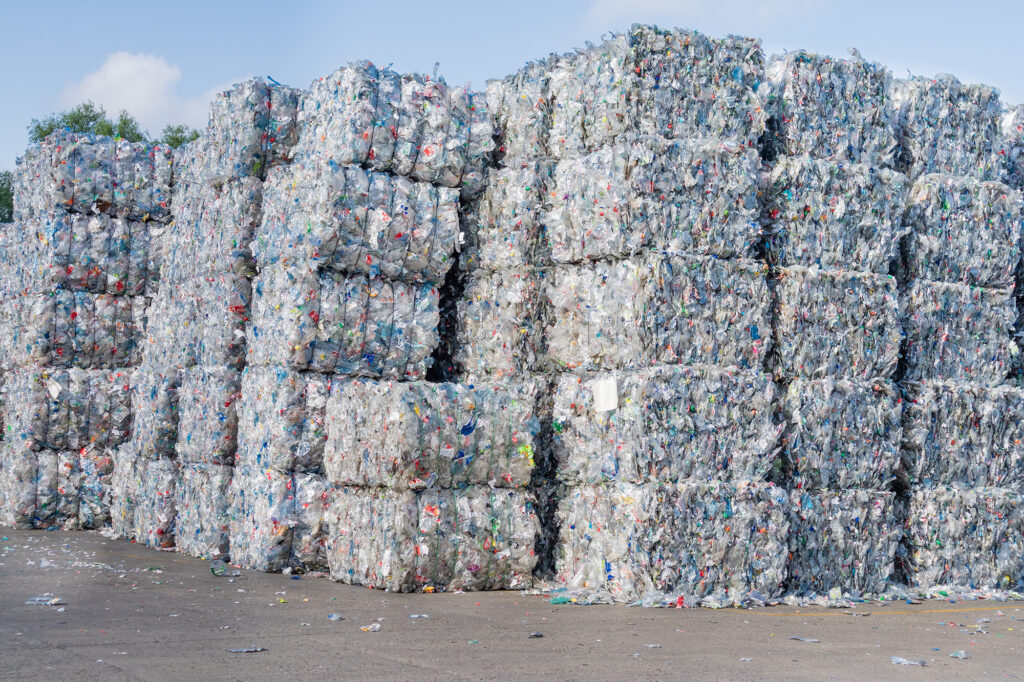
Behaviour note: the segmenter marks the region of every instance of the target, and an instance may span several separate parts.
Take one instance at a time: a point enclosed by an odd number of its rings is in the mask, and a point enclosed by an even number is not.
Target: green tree
[[[29,137],[31,142],[38,142],[55,131],[66,129],[74,133],[88,133],[122,138],[132,142],[147,141],[148,136],[136,119],[125,111],[120,112],[116,121],[109,118],[103,108],[88,101],[67,111],[50,115],[42,119],[33,119],[29,127]]]
[[[0,223],[9,223],[13,221],[13,173],[10,171],[2,171],[0,174]]]
[[[199,131],[191,128],[185,125],[167,125],[163,130],[160,137],[156,142],[170,147],[175,149],[189,142],[196,140],[200,135]]]

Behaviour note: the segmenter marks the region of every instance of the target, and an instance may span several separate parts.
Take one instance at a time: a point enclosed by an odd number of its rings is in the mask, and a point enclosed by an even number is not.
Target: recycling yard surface
[[[593,678],[838,679],[866,678],[937,679],[1024,678],[1024,602],[946,600],[921,603],[860,604],[851,609],[773,607],[750,609],[649,609],[608,606],[553,605],[545,597],[514,592],[431,594],[397,594],[338,584],[321,578],[229,570],[224,578],[211,575],[209,563],[171,552],[158,552],[93,533],[4,530],[0,544],[0,659],[5,679],[189,680],[194,679],[456,679]],[[893,663],[893,656],[926,664],[924,668]],[[25,604],[37,597],[54,604]],[[262,649],[249,654],[231,650]]]

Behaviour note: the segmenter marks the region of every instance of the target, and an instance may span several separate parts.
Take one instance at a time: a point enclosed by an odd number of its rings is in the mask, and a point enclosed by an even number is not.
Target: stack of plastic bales
[[[459,362],[470,376],[524,377],[536,372],[552,377],[540,410],[545,415],[544,456],[533,486],[546,507],[543,572],[564,588],[590,599],[628,600],[647,593],[670,593],[690,602],[739,602],[752,590],[777,596],[785,573],[786,493],[763,481],[772,469],[778,429],[771,416],[775,385],[761,369],[770,344],[770,301],[764,264],[749,258],[761,236],[756,214],[760,159],[755,144],[764,129],[764,115],[754,89],[764,74],[759,42],[743,38],[711,39],[696,33],[635,27],[631,32],[574,54],[552,57],[487,88],[501,136],[501,170],[493,172],[477,212],[475,237],[462,260],[469,274],[459,313]]]
[[[1021,502],[1024,480],[1021,421],[1024,416],[1024,392],[1014,386],[1020,355],[1015,341],[1022,228],[1021,192],[994,179],[1014,179],[1014,155],[1004,153],[998,126],[1001,109],[997,91],[987,86],[963,85],[948,76],[933,81],[915,80],[902,85],[904,141],[911,170],[918,174],[908,201],[907,221],[912,230],[904,250],[907,285],[907,334],[903,464],[910,488],[906,527],[911,584],[923,589],[945,586],[986,589],[1019,587],[1024,581],[1024,517]]]
[[[250,367],[241,386],[239,460],[232,514],[231,553],[236,563],[268,570],[329,568],[333,579],[394,590],[516,587],[530,576],[537,521],[521,486],[532,462],[532,443],[520,407],[533,408],[530,399],[504,387],[429,383],[426,379],[438,343],[439,293],[460,241],[460,195],[467,199],[478,193],[494,140],[482,96],[433,78],[392,72],[362,61],[315,82],[300,104],[301,134],[293,166],[271,172],[265,196],[263,221],[253,244],[261,275],[254,282],[253,318],[248,330]]]
[[[892,379],[897,367],[902,335],[896,278],[888,273],[897,256],[908,184],[906,177],[894,170],[899,118],[891,103],[891,74],[878,64],[798,52],[776,58],[769,68],[770,79],[765,88],[773,118],[771,150],[776,155],[769,169],[763,216],[768,230],[767,251],[775,279],[775,377],[784,387],[779,405],[787,423],[782,447],[791,502],[789,593],[804,597],[822,596],[837,588],[852,596],[883,593],[894,570],[900,534],[897,500],[889,490],[899,466],[902,398]]]
[[[22,527],[53,528],[99,528],[109,524],[113,454],[130,431],[129,371],[139,361],[139,345],[160,266],[159,242],[169,216],[172,155],[166,147],[60,132],[31,147],[17,165],[15,184],[15,223],[4,226],[2,262],[0,266],[0,332],[5,379],[3,407],[4,438],[0,458],[0,521]]]
[[[173,196],[174,223],[166,244],[160,291],[146,337],[142,364],[133,377],[132,401],[137,414],[130,442],[122,449],[117,468],[116,533],[157,548],[177,547],[181,551],[204,558],[219,557],[228,553],[229,491],[236,455],[238,432],[237,404],[246,357],[245,324],[250,314],[251,282],[255,269],[249,245],[261,215],[262,180],[267,168],[286,163],[296,136],[297,90],[250,79],[219,95],[211,107],[208,126],[201,137],[178,151]]]

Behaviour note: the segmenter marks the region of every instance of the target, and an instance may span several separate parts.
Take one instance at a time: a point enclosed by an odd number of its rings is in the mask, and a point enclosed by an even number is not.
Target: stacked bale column
[[[776,59],[769,67],[768,99],[773,122],[763,216],[768,229],[767,254],[773,270],[775,305],[773,331],[776,341],[775,376],[783,387],[779,404],[786,423],[782,449],[786,481],[791,493],[790,560],[787,592],[798,597],[857,597],[885,592],[894,573],[901,530],[896,496],[892,490],[899,464],[902,400],[894,380],[902,338],[898,286],[889,269],[897,258],[908,182],[894,169],[899,119],[891,100],[891,74],[878,64],[798,52]]]
[[[951,78],[917,79],[901,83],[904,161],[915,180],[908,202],[907,221],[912,230],[904,246],[908,339],[903,380],[908,401],[904,416],[903,468],[909,486],[905,536],[910,557],[909,584],[925,591],[947,586],[962,589],[1011,589],[1024,582],[1024,473],[1021,422],[1024,393],[1016,386],[1020,355],[1015,339],[1017,332],[1022,205],[1020,191],[997,181],[1000,177],[1015,179],[1013,154],[1002,155],[998,91],[987,86],[964,85]]]
[[[0,365],[5,371],[4,438],[0,460],[0,485],[4,490],[0,520],[21,527],[52,528],[100,528],[110,524],[111,482],[116,449],[130,434],[129,372],[139,361],[139,345],[160,266],[160,240],[169,216],[172,155],[167,147],[59,132],[32,146],[18,164],[15,177],[15,223],[5,227],[0,329],[4,352]]]
[[[252,79],[219,95],[211,107],[208,126],[198,140],[179,150],[173,200],[174,228],[167,242],[160,296],[155,308],[160,314],[148,331],[142,364],[134,378],[133,401],[140,416],[118,469],[119,503],[116,528],[121,535],[155,547],[170,548],[207,559],[227,555],[229,490],[236,455],[238,427],[237,402],[246,359],[245,324],[250,314],[251,280],[255,270],[249,245],[261,215],[262,180],[267,168],[287,163],[290,146],[294,145],[297,91]]]

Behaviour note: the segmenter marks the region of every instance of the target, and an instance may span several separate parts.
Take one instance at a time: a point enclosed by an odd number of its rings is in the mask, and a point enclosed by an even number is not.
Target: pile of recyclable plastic
[[[731,480],[763,477],[772,467],[781,425],[774,423],[773,410],[776,387],[769,377],[760,372],[696,365],[692,366],[664,366],[650,369],[583,376],[570,374],[560,376],[554,395],[552,448],[560,479],[575,486],[615,481],[637,483],[684,480]]]
[[[888,273],[890,264],[898,255],[899,240],[904,233],[903,216],[909,187],[906,177],[894,171],[863,163],[845,164],[803,156],[780,158],[769,174],[763,211],[768,227],[769,260],[778,267],[801,266],[829,269],[850,269],[867,272]]]
[[[777,153],[790,157],[810,156],[814,158],[887,167],[893,167],[898,146],[899,114],[892,101],[893,80],[890,71],[880,64],[866,61],[856,53],[848,60],[796,50],[783,56],[774,56],[767,67],[767,80],[759,91],[769,116],[775,120],[776,130],[770,143],[777,146]]]
[[[918,179],[911,192],[907,219],[913,230],[906,253],[907,275],[911,278],[995,288],[1013,287],[1015,281],[1015,272],[1021,259],[1022,198],[1020,193],[1001,183],[980,181],[969,178],[931,174]]]
[[[893,82],[892,95],[900,117],[901,151],[911,179],[929,173],[941,173],[984,180],[998,180],[1002,174],[1000,123],[1004,108],[999,98],[998,89],[985,85],[962,84],[953,76],[944,74],[931,78],[917,77]]]
[[[1019,105],[1006,112],[1001,120],[1001,153],[1004,158],[1005,165],[1003,181],[1017,190],[1024,190],[1024,105]]]
[[[897,282],[893,276],[840,270],[824,270],[796,266],[780,270],[776,288],[777,305],[775,310],[777,375],[809,378],[844,377],[866,380],[889,377],[896,368],[902,335],[900,307],[897,298]]]
[[[910,577],[913,586],[923,588],[935,587],[1012,589],[1024,583],[1024,497],[1016,488],[985,488],[967,489],[933,487],[916,489],[911,495],[906,532],[913,570]]]
[[[783,452],[789,468],[791,486],[796,489],[829,490],[866,489],[885,490],[895,478],[900,459],[903,403],[897,385],[881,380],[864,382],[845,379],[820,378],[816,379],[794,379],[789,384],[781,405],[786,421],[786,429],[782,439]]]
[[[791,494],[789,546],[791,554],[787,592],[799,596],[822,595],[837,587],[854,598],[884,594],[888,589],[902,532],[895,493],[870,490],[815,491],[794,490]]]
[[[997,487],[1020,489],[1024,482],[1024,391],[1010,386],[986,387],[951,383],[925,382],[909,386],[911,390],[905,410],[903,466],[912,484],[927,486],[957,485],[970,488]]]

